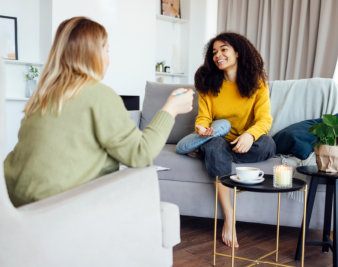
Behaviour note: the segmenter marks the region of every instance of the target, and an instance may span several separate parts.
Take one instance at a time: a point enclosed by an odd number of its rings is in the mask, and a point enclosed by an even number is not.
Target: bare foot
[[[197,158],[201,159],[201,154],[200,154],[198,149],[194,151],[186,154],[186,155],[190,157]]]
[[[187,156],[194,158],[198,158],[198,153],[194,151],[194,152],[187,153]]]
[[[222,240],[226,246],[231,247],[232,247],[232,223],[230,220],[230,223],[224,222],[223,228],[222,231]],[[238,242],[237,242],[236,227],[235,230],[235,237],[234,244],[235,248],[238,248],[239,246]]]

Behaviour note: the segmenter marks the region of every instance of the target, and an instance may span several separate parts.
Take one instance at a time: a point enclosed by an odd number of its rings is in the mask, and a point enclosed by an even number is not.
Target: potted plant
[[[165,61],[161,61],[161,62],[156,63],[156,71],[159,72],[163,72],[164,70]]]
[[[322,122],[315,124],[310,127],[308,131],[315,135],[317,137],[316,142],[314,146],[314,150],[316,155],[316,160],[319,170],[327,172],[338,172],[338,117],[329,114],[325,114],[322,118]]]
[[[37,67],[33,67],[31,64],[28,69],[28,71],[25,76],[26,80],[26,97],[30,97],[33,93],[36,87],[37,83],[36,78],[40,75],[39,70]]]

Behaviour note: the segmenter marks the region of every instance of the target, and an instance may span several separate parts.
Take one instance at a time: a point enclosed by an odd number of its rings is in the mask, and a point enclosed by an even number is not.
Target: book
[[[155,166],[157,171],[166,171],[170,170],[170,168],[156,165],[153,166]],[[119,170],[123,170],[124,169],[129,168],[129,167],[120,163],[119,168]]]

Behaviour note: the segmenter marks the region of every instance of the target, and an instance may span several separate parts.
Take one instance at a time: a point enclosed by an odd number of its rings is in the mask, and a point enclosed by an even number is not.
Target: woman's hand
[[[163,110],[167,111],[169,113],[175,118],[177,114],[182,114],[190,112],[192,110],[193,98],[194,91],[192,89],[178,88],[171,93],[162,109]]]
[[[254,141],[254,137],[251,134],[247,133],[243,133],[233,141],[229,143],[232,144],[236,144],[234,148],[232,150],[237,153],[245,153],[249,151]]]
[[[204,138],[212,136],[214,133],[214,129],[212,127],[208,128],[206,128],[200,125],[196,125],[196,128],[198,132],[199,136],[204,137]]]

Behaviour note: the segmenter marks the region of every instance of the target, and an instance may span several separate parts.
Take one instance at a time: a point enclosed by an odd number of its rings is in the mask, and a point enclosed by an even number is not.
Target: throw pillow
[[[292,154],[298,158],[303,160],[307,158],[313,150],[313,143],[316,138],[312,133],[308,132],[309,127],[317,123],[322,122],[321,118],[317,119],[305,120],[291,125],[283,129],[274,135],[273,138],[275,142],[277,147],[276,152],[278,154]],[[334,116],[338,117],[338,113]]]

